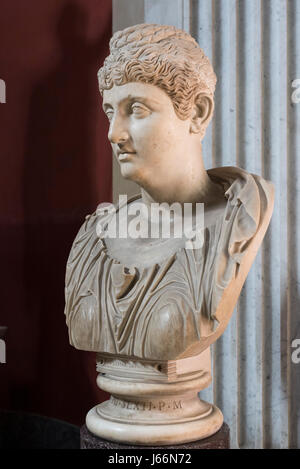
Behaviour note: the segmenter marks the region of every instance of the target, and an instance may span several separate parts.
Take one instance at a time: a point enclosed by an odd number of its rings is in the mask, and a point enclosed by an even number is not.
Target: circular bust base
[[[164,448],[168,450],[173,449],[189,450],[196,449],[230,449],[230,431],[227,424],[224,422],[219,431],[210,437],[200,440],[179,445],[159,446],[148,446],[136,445],[113,442],[103,439],[94,435],[87,429],[86,425],[83,425],[80,430],[80,445],[81,449],[105,449],[109,450],[118,449],[157,449]]]
[[[187,419],[172,422],[166,418],[165,422],[152,423],[150,418],[148,422],[136,423],[134,412],[131,419],[126,422],[115,419],[105,418],[101,410],[105,402],[91,409],[88,413],[86,419],[86,424],[89,431],[98,437],[113,441],[136,445],[155,446],[162,446],[174,444],[181,444],[206,438],[214,434],[219,430],[223,423],[223,416],[220,410],[216,406],[205,403],[210,407],[210,411],[191,419]]]

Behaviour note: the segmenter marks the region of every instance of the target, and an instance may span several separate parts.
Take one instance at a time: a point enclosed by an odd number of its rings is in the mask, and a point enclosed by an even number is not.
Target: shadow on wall
[[[102,35],[93,43],[87,40],[87,11],[77,3],[69,3],[63,9],[57,27],[57,37],[60,47],[61,55],[56,67],[35,85],[31,96],[28,119],[27,141],[24,162],[23,196],[24,210],[24,265],[23,277],[25,296],[24,320],[20,327],[18,344],[19,352],[26,356],[18,378],[20,385],[15,385],[11,390],[11,407],[61,418],[76,423],[82,423],[87,410],[99,400],[103,400],[105,396],[95,387],[95,355],[77,351],[68,345],[68,336],[64,315],[64,279],[67,257],[73,240],[86,214],[91,212],[99,202],[99,188],[95,183],[96,179],[93,175],[99,166],[97,159],[106,156],[97,154],[97,139],[104,137],[98,134],[100,102],[96,76],[98,68],[106,54],[111,25],[103,27]],[[98,174],[99,184],[103,186],[102,200],[110,200],[111,187],[110,156],[106,164],[107,172]]]

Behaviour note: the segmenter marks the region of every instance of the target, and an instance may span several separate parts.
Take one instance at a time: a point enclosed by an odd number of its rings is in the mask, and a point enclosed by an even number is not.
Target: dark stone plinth
[[[5,449],[80,449],[79,427],[60,420],[37,415],[18,412],[0,410],[0,450]]]
[[[230,431],[227,424],[225,422],[217,433],[208,438],[185,444],[165,446],[151,446],[131,445],[123,444],[105,440],[94,435],[87,429],[86,425],[82,425],[80,432],[80,445],[81,449],[151,449],[184,449],[190,450],[193,449],[230,449]]]

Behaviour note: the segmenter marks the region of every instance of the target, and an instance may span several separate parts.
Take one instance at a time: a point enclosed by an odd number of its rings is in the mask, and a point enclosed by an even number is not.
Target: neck
[[[179,168],[177,164],[171,168],[167,168],[166,172],[167,176],[162,178],[158,177],[148,185],[141,188],[142,199],[145,204],[149,205],[153,202],[163,203],[164,202],[171,204],[175,202],[184,203],[204,203],[208,205],[216,203],[224,198],[221,188],[210,179],[203,165],[202,152],[201,144],[197,151],[190,154],[187,153],[188,157],[183,166]]]

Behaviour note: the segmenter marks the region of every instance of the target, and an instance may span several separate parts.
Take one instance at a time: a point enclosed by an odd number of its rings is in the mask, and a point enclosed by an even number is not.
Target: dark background
[[[0,0],[0,78],[6,81],[6,104],[0,104],[0,148],[1,154],[0,177],[0,286],[0,326],[7,326],[6,341],[7,351],[6,364],[0,364],[0,409],[19,410],[58,418],[81,425],[88,410],[107,396],[96,387],[95,354],[76,350],[69,345],[64,313],[64,278],[66,261],[74,238],[86,215],[94,211],[98,203],[111,200],[111,153],[107,138],[107,122],[100,107],[101,100],[97,85],[97,72],[108,52],[108,45],[111,34],[111,0]]]

